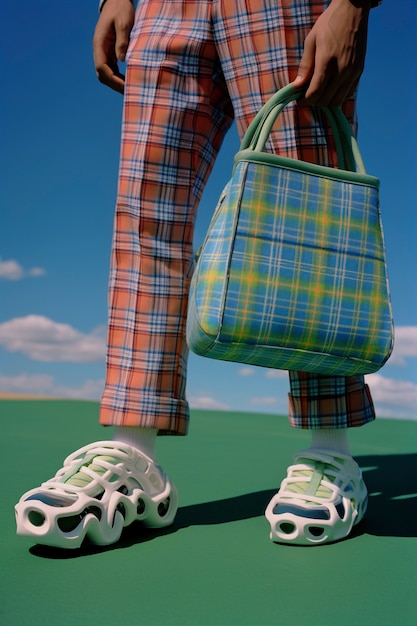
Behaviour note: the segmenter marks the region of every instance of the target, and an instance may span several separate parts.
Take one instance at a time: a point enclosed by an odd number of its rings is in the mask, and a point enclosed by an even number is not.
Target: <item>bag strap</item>
[[[361,154],[357,140],[353,133],[351,126],[342,111],[339,107],[332,107],[324,110],[329,120],[329,116],[333,115],[338,129],[340,133],[340,137],[349,167],[345,168],[352,171],[356,171],[361,174],[366,174],[366,169]]]
[[[264,123],[272,111],[276,109],[273,122],[274,123],[279,114],[288,103],[301,97],[304,93],[305,89],[295,89],[292,84],[291,84],[281,89],[272,96],[259,111],[250,124],[243,138],[240,146],[240,150],[251,149],[258,141],[259,136],[263,128]],[[265,139],[265,144],[266,142],[267,136]]]
[[[290,84],[275,93],[259,111],[248,128],[241,142],[240,150],[252,150],[256,152],[263,152],[267,141],[277,118],[287,104],[301,97],[305,92],[305,88],[295,88]],[[339,107],[328,107],[323,109],[325,114],[329,121],[335,143],[339,168],[344,170],[355,171],[361,174],[366,174],[366,172],[356,139],[348,121]]]

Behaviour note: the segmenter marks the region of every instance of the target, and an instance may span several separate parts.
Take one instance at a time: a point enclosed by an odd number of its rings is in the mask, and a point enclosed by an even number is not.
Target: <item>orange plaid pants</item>
[[[193,230],[198,203],[224,137],[235,118],[241,137],[256,113],[272,94],[295,78],[306,34],[329,2],[322,0],[140,0],[128,53],[119,178],[110,279],[108,348],[106,383],[101,405],[100,422],[105,425],[156,427],[160,434],[186,434],[189,412],[185,394],[187,355],[185,324],[189,283],[187,272],[193,253]],[[362,377],[328,377],[290,372],[290,421],[293,426],[305,428],[336,428],[361,425],[374,419],[372,400]],[[286,107],[272,136],[268,149],[293,158],[335,166],[335,150],[319,111],[293,106]],[[354,100],[347,103],[345,113],[354,118]]]

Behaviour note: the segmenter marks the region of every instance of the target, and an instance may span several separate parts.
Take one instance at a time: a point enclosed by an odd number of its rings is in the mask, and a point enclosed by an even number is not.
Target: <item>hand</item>
[[[128,47],[130,34],[134,23],[134,9],[131,0],[108,0],[104,5],[97,23],[93,39],[93,54],[95,67],[97,76],[100,82],[120,93],[124,93],[124,85],[125,79],[124,75],[119,72],[118,61],[124,62],[126,53]]]
[[[365,61],[369,10],[370,2],[366,0],[333,0],[329,6],[318,19],[305,40],[304,51],[300,64],[297,77],[293,83],[295,87],[300,87],[310,82],[303,101],[306,105],[322,106],[339,106],[354,93],[363,70]]]

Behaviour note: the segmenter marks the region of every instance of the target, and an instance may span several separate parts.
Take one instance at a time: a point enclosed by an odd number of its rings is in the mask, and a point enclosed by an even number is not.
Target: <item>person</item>
[[[364,65],[370,9],[378,3],[371,0],[141,0],[135,13],[131,0],[102,0],[93,42],[95,67],[99,81],[124,95],[120,166],[111,268],[106,385],[100,407],[100,424],[115,427],[113,440],[89,444],[69,456],[54,478],[23,495],[16,507],[17,533],[35,538],[39,544],[78,549],[86,537],[100,546],[117,542],[124,527],[138,519],[151,528],[173,524],[178,504],[176,488],[155,460],[156,435],[186,435],[189,415],[185,392],[187,357],[185,326],[193,230],[198,203],[224,137],[235,119],[241,137],[257,112],[273,93],[291,82],[306,89],[304,99],[285,108],[271,137],[273,151],[285,156],[336,167],[336,155],[319,107],[341,105],[353,125],[355,121],[355,93]],[[311,448],[298,453],[266,511],[272,542],[315,546],[347,537],[366,510],[367,494],[360,469],[349,452],[348,429],[369,423],[376,418],[370,393],[361,376],[345,378],[290,372],[289,414],[291,426],[312,431]],[[127,60],[126,79],[119,70],[118,63]]]

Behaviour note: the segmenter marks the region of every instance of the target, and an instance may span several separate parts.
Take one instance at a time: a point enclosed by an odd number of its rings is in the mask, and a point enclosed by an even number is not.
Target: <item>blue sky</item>
[[[97,15],[96,0],[23,1],[3,4],[0,43],[3,78],[1,101],[0,272],[0,392],[25,393],[74,398],[98,399],[103,387],[107,280],[117,175],[122,97],[97,83],[91,56],[91,40]],[[386,1],[371,13],[367,62],[359,94],[359,142],[367,170],[381,179],[381,201],[397,336],[396,346],[390,362],[378,373],[368,377],[379,416],[416,418],[417,393],[416,200],[416,109],[416,0]],[[190,356],[188,394],[191,406],[286,414],[288,386],[287,373],[218,362]],[[196,246],[201,241],[220,192],[229,175],[238,142],[234,127],[227,137],[201,203],[196,235]]]

